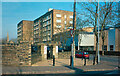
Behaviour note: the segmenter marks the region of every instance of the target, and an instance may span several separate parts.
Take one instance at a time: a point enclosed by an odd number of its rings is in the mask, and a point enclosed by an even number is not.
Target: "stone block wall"
[[[38,53],[34,54],[32,54],[31,57],[31,64],[33,64],[42,60],[42,55]]]
[[[19,59],[17,53],[16,47],[15,46],[7,45],[3,45],[2,48],[2,65],[5,66],[7,65],[12,66],[18,66],[19,64]]]
[[[27,42],[22,42],[17,48],[17,53],[19,58],[20,64],[21,65],[31,65],[31,44]]]
[[[71,52],[59,52],[58,54],[58,58],[61,59],[69,59],[71,55]]]

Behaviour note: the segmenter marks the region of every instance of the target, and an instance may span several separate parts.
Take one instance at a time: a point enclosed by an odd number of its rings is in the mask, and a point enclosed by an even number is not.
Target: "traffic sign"
[[[74,32],[74,30],[72,29],[70,29],[70,35],[73,36]]]

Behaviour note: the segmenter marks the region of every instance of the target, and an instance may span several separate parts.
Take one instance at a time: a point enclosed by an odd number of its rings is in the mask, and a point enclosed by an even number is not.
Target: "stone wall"
[[[18,46],[17,45],[17,50],[18,58],[19,56],[20,65],[31,65],[31,44],[27,42],[23,42]]]
[[[59,52],[58,54],[58,58],[61,59],[69,59],[71,55],[71,52]]]
[[[36,54],[32,54],[31,57],[31,64],[33,64],[42,60],[42,55],[38,53],[34,53]]]
[[[11,45],[13,46],[9,45],[3,45],[2,48],[2,65],[6,66],[7,65],[14,66],[18,66],[19,64],[19,59],[17,53],[16,46]]]

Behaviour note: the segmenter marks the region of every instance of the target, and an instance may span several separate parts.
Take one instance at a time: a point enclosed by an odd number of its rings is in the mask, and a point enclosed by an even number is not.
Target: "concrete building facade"
[[[52,39],[53,35],[54,35],[58,33],[63,32],[69,30],[66,28],[73,28],[71,27],[73,23],[73,12],[61,10],[49,9],[48,12],[45,13],[45,14],[34,20],[33,29],[33,36],[34,42],[35,44],[41,42],[48,42],[53,41],[53,37]]]
[[[87,26],[86,28],[82,29],[84,28],[80,29],[76,29],[75,32],[74,30],[75,34],[74,38],[76,50],[78,49],[78,45],[79,46],[79,50],[93,50],[94,48],[94,39],[93,28],[91,27],[88,28]],[[66,31],[66,32],[59,33],[54,35],[53,36],[54,41],[58,43],[60,48],[64,48],[66,50],[70,50],[71,49],[72,39],[71,34],[70,36],[70,31]]]
[[[31,41],[32,42],[33,41],[32,34],[33,31],[32,30],[33,21],[22,20],[22,21],[18,23],[17,28],[17,43],[20,43],[22,41]]]
[[[118,24],[113,27],[110,27],[105,30],[105,34],[104,45],[104,51],[120,51],[120,25]],[[99,45],[99,50],[102,51],[103,44],[102,39],[100,36]],[[96,39],[94,39],[94,50],[96,50]],[[94,35],[94,37],[95,37],[95,36]]]

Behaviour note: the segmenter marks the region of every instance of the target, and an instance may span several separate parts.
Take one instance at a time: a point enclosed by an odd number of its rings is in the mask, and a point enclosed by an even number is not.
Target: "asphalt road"
[[[120,58],[119,60],[120,56],[115,56],[103,55],[105,56],[100,55],[100,60],[103,61],[114,62],[118,62],[119,61],[120,63]],[[92,54],[90,54],[90,60],[93,60],[94,55]]]
[[[56,74],[11,74],[1,75],[4,76],[90,76],[88,75],[93,76],[120,76],[120,71],[116,70],[112,71],[97,71],[83,72],[82,74],[82,72],[78,74],[74,73],[69,73],[63,74],[65,73],[60,74],[62,73],[58,74],[60,73]]]

